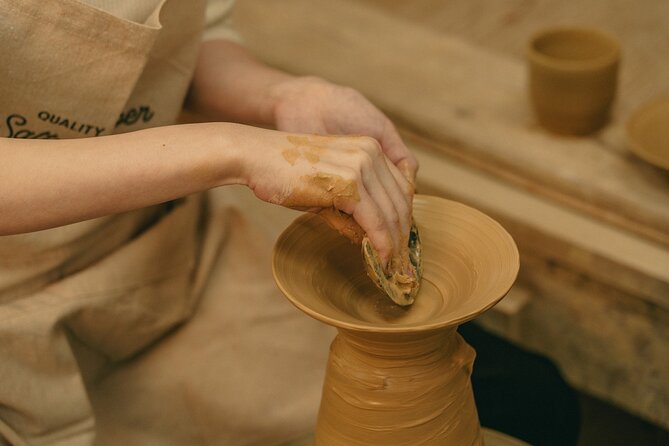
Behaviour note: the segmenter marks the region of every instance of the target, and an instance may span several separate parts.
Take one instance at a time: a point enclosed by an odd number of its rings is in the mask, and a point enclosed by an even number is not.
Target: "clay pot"
[[[608,121],[611,107],[615,96],[620,55],[620,47],[615,38],[598,30],[586,28],[557,28],[541,31],[530,40],[528,51],[529,71],[529,88],[531,102],[540,124],[549,130],[559,134],[582,135],[590,133],[600,128]]]
[[[288,227],[277,241],[273,261],[274,277],[280,289],[293,304],[311,317],[338,328],[338,335],[332,343],[316,430],[316,445],[336,446],[482,444],[480,427],[471,389],[470,376],[475,353],[456,332],[457,325],[473,318],[491,307],[505,295],[516,278],[519,266],[519,255],[512,238],[499,224],[479,211],[455,202],[431,196],[415,196],[414,217],[422,238],[424,273],[421,288],[413,305],[406,307],[396,305],[380,292],[366,275],[359,248],[338,234],[315,215],[303,215]]]

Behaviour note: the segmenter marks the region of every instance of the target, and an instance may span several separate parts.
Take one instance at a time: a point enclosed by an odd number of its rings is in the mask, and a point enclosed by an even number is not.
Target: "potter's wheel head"
[[[519,267],[519,255],[513,239],[499,224],[481,212],[459,203],[437,197],[417,195],[414,200],[414,218],[422,238],[424,271],[421,287],[413,305],[406,307],[397,306],[378,290],[366,274],[360,249],[328,226],[319,216],[309,214],[299,217],[280,236],[275,247],[273,262],[274,277],[280,289],[294,305],[309,315],[327,324],[352,330],[382,332],[405,332],[435,329],[458,324],[473,318],[498,302],[507,292],[515,280]]]

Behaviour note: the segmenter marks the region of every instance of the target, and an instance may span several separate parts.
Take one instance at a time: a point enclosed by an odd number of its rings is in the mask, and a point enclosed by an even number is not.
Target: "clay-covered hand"
[[[243,177],[256,196],[262,200],[292,208],[321,214],[343,234],[359,244],[366,232],[385,266],[391,257],[399,255],[406,246],[410,225],[410,205],[414,189],[394,164],[388,160],[376,139],[364,136],[325,136],[298,134],[248,128],[251,133],[246,143],[255,149],[246,151],[243,163]]]
[[[281,131],[318,134],[359,135],[372,137],[379,142],[383,152],[411,184],[415,184],[415,178],[418,165],[416,159],[403,142],[391,121],[355,89],[336,85],[316,77],[296,77],[281,83],[273,88],[276,98],[274,108],[274,118],[276,127]]]
[[[383,282],[407,282],[414,290],[417,285],[416,270],[411,266],[407,244],[409,239],[409,226],[404,222],[411,222],[411,212],[416,172],[418,167],[416,159],[403,142],[391,121],[362,95],[352,88],[338,86],[315,77],[297,77],[280,83],[274,87],[275,100],[273,111],[275,124],[278,129],[285,131],[318,134],[353,134],[369,136],[378,142],[387,162],[397,168],[403,174],[403,179],[396,178],[397,183],[407,196],[407,207],[394,209],[399,212],[399,219],[402,223],[399,235],[392,234],[393,247],[390,251],[386,249],[382,238],[367,229],[357,216],[353,215],[363,227],[362,232],[366,232],[371,243],[379,254],[372,256],[379,260],[384,271],[377,272],[393,280],[383,280]],[[348,215],[337,212],[331,208],[322,210],[320,214],[328,223],[358,243],[361,236],[359,227]]]

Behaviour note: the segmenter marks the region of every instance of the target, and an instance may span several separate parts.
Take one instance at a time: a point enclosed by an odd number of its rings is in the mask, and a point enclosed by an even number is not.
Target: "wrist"
[[[219,174],[216,186],[237,184],[252,187],[254,180],[257,181],[259,176],[268,175],[263,167],[266,163],[268,151],[277,146],[277,136],[283,134],[276,131],[243,124],[231,123],[215,123],[217,139],[215,152],[216,164],[226,166]]]
[[[281,116],[284,107],[289,107],[295,102],[307,94],[328,85],[330,84],[323,79],[316,76],[294,76],[284,79],[280,82],[272,84],[268,90],[268,110],[270,122],[275,128],[279,127],[278,123],[280,122],[279,116]]]
[[[245,126],[237,124],[224,122],[212,122],[214,123],[195,124],[207,134],[206,143],[201,146],[203,150],[202,168],[211,172],[212,183],[208,188],[238,184],[246,184],[246,173],[244,146],[240,128]]]

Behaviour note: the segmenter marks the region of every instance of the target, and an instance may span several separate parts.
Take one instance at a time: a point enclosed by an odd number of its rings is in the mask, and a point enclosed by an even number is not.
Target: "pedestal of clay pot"
[[[456,332],[454,328],[425,333],[358,333],[341,329],[331,347],[316,432],[316,445],[411,445],[418,439],[431,439],[432,444],[460,444],[473,445],[482,444],[479,423],[471,389],[470,378],[475,353]]]
[[[339,332],[331,347],[316,431],[315,444],[328,446],[415,445],[475,445],[483,443],[470,382],[474,352],[456,332],[457,325],[474,317],[492,306],[505,295],[517,275],[519,262],[517,249],[512,239],[500,225],[480,212],[458,203],[434,197],[416,196],[414,204],[414,218],[421,234],[423,246],[423,282],[415,303],[409,307],[399,307],[380,293],[366,276],[359,249],[332,230],[316,216],[306,215],[299,218],[281,235],[275,248],[273,268],[277,284],[292,303],[310,316],[338,328]]]

